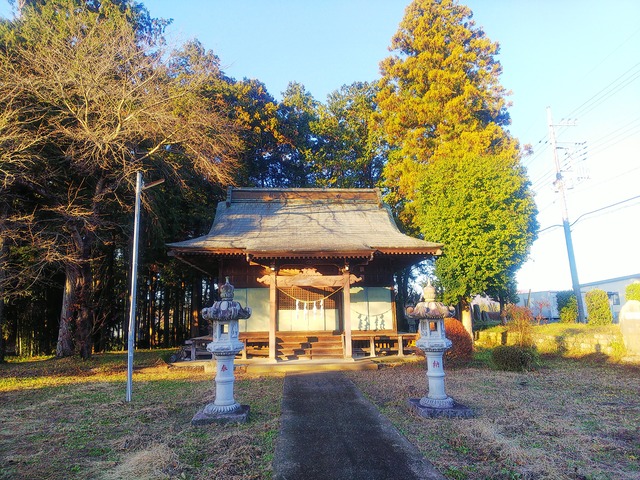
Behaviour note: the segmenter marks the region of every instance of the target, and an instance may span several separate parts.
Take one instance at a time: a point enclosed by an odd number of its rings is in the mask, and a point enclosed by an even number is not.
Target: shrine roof
[[[168,245],[171,253],[179,256],[191,254],[247,255],[256,258],[306,258],[339,256],[350,257],[363,257],[378,253],[401,255],[437,255],[441,253],[442,244],[422,240],[403,234],[397,227],[388,206],[383,203],[379,189],[281,189],[235,188],[229,187],[227,199],[218,204],[213,224],[208,234],[197,238]]]

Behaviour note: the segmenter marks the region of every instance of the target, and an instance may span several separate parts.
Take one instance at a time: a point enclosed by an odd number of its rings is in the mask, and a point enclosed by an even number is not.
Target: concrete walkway
[[[322,372],[318,373],[289,373],[285,378],[282,405],[282,421],[273,463],[275,480],[344,480],[444,479],[419,452],[362,394],[349,379],[339,372]]]

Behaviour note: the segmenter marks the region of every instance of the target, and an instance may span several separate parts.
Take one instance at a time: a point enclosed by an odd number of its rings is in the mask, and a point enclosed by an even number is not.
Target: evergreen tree
[[[392,55],[381,63],[382,76],[378,97],[377,125],[391,149],[383,174],[388,200],[406,230],[445,244],[444,255],[436,261],[436,271],[447,301],[468,301],[473,294],[488,293],[506,297],[534,239],[537,226],[535,206],[523,168],[519,164],[519,145],[504,128],[509,122],[505,89],[499,84],[500,64],[496,59],[499,49],[473,21],[471,10],[454,0],[415,0],[408,8],[391,45]]]

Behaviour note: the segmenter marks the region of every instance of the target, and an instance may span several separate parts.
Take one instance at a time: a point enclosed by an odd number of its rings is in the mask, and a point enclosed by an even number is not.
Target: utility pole
[[[578,323],[585,323],[585,319],[584,310],[578,277],[576,263],[574,253],[566,199],[565,186],[557,153],[557,147],[554,126],[552,116],[551,107],[547,107],[547,115],[550,141],[556,170],[556,179],[553,185],[556,187],[561,198],[562,216],[564,232],[568,256],[573,290],[577,300],[578,318]]]
[[[135,336],[136,324],[135,320],[137,293],[137,277],[138,255],[139,233],[140,212],[141,194],[142,190],[150,188],[164,182],[164,178],[145,185],[142,178],[142,173],[138,170],[136,179],[135,202],[134,225],[134,231],[132,253],[131,278],[130,306],[128,332],[128,365],[127,374],[126,401],[130,403],[132,395],[132,381],[133,363],[135,344]]]

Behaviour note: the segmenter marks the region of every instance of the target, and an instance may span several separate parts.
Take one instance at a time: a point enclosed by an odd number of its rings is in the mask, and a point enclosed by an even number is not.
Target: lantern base
[[[444,408],[452,408],[454,404],[454,400],[448,396],[442,399],[435,399],[427,397],[422,397],[420,400],[420,405],[424,407],[429,407],[441,409]]]
[[[196,426],[207,425],[215,423],[219,424],[228,423],[246,423],[248,419],[250,410],[250,406],[246,405],[240,405],[238,409],[228,412],[219,412],[205,413],[206,407],[196,413],[191,422],[192,425]]]
[[[424,406],[421,402],[422,399],[408,399],[410,409],[419,415],[426,418],[444,417],[451,418],[471,418],[475,416],[474,411],[470,408],[458,403],[454,401],[450,407],[442,407]]]

